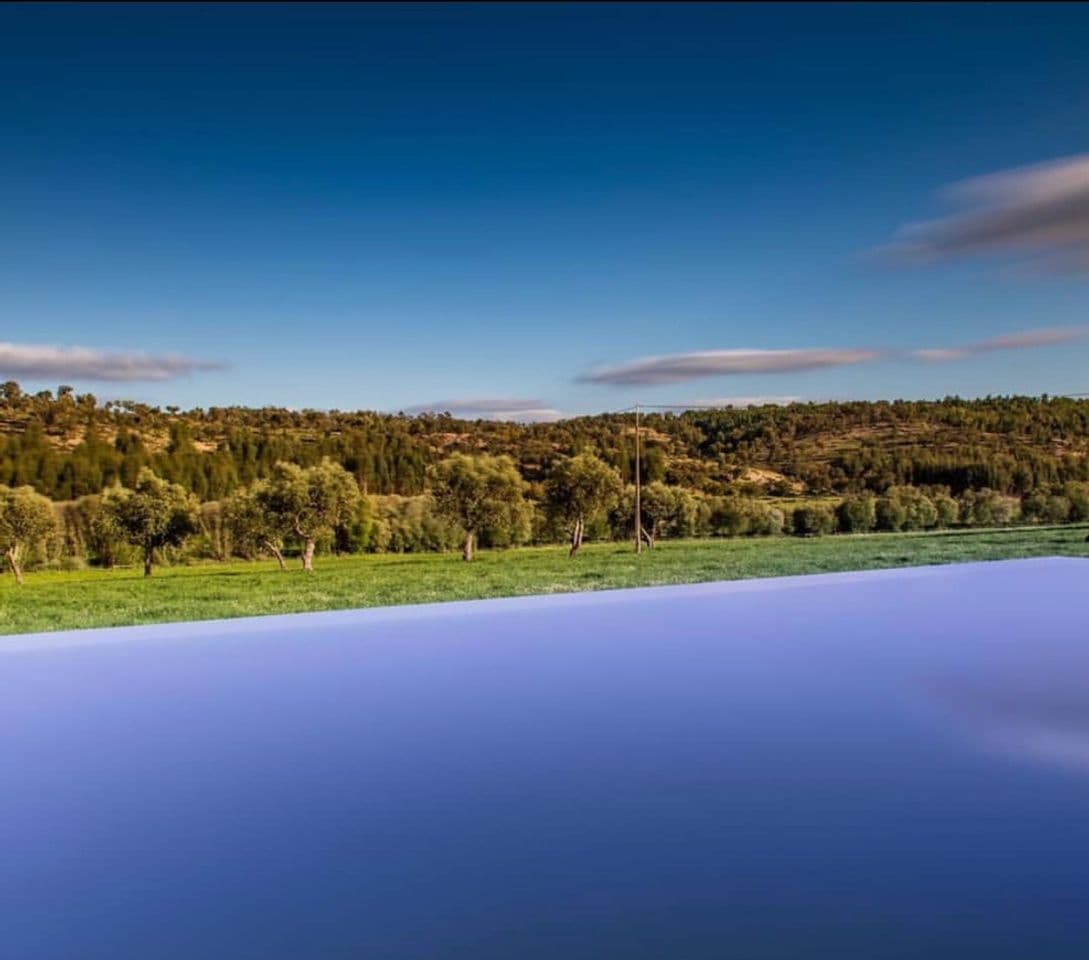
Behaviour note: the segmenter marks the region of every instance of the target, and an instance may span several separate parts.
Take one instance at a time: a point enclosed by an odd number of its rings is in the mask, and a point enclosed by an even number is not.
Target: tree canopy
[[[445,414],[393,415],[380,413],[229,407],[179,411],[127,401],[100,402],[92,395],[63,391],[28,394],[11,382],[0,387],[0,484],[31,487],[58,502],[96,493],[117,483],[131,488],[143,466],[210,502],[271,475],[279,461],[314,467],[326,456],[347,469],[363,494],[412,496],[426,492],[428,468],[454,454],[510,456],[527,482],[544,483],[557,460],[589,451],[618,471],[625,484],[634,483],[634,415],[615,413],[534,424],[458,419]],[[1016,497],[1039,488],[1089,480],[1089,400],[1063,397],[1010,397],[921,401],[810,403],[644,414],[642,482],[684,487],[705,494],[883,494],[890,486],[947,487],[953,496],[985,488]]]
[[[306,468],[293,463],[281,462],[277,464],[270,482],[257,488],[254,500],[264,515],[264,541],[268,546],[279,535],[286,531],[297,537],[303,546],[302,557],[303,569],[310,573],[313,568],[313,559],[318,541],[332,538],[337,528],[347,522],[358,502],[359,492],[355,479],[343,467],[326,457],[319,464]]]
[[[56,519],[51,502],[28,486],[13,489],[0,486],[0,549],[17,582],[21,585],[23,581],[21,558],[23,552],[36,546],[56,528]]]
[[[570,556],[575,556],[582,544],[587,521],[604,515],[616,506],[622,491],[622,484],[618,472],[592,453],[584,452],[573,457],[560,459],[554,463],[546,485],[546,497],[551,509],[569,525],[571,530]]]
[[[464,532],[463,557],[467,561],[472,559],[475,538],[486,528],[497,528],[512,535],[513,543],[525,538],[522,529],[528,525],[524,496],[525,485],[513,460],[506,456],[473,456],[457,454],[436,465],[431,472],[432,492],[439,511],[461,527]]]
[[[196,497],[179,484],[169,482],[145,467],[140,471],[133,489],[119,487],[106,491],[107,502],[118,527],[130,543],[141,548],[143,555],[145,576],[151,576],[155,551],[169,546],[179,546],[200,527],[199,505]]]

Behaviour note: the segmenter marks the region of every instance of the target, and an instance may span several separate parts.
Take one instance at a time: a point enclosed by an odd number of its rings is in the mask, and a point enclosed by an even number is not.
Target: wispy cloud
[[[562,419],[567,415],[561,411],[550,407],[541,400],[533,399],[502,397],[479,397],[443,400],[405,408],[404,412],[412,414],[448,412],[462,419],[482,419],[502,421],[537,422],[550,422]]]
[[[111,352],[79,346],[70,347],[0,342],[0,378],[51,379],[61,381],[110,381],[114,382],[165,381],[187,376],[195,372],[223,369],[226,364],[197,360],[179,355],[153,355],[140,352]]]
[[[758,406],[784,406],[798,402],[802,402],[803,398],[799,396],[775,395],[754,395],[750,396],[734,396],[714,397],[654,405],[656,409],[665,409],[676,412],[726,407],[743,408]]]
[[[1048,270],[1089,271],[1089,153],[1047,163],[1004,171],[962,182],[945,191],[951,200],[971,207],[941,219],[904,226],[887,251],[900,256],[922,259],[940,259],[990,252],[1024,253]]]
[[[1070,343],[1085,339],[1089,334],[1089,328],[1051,328],[1016,333],[955,347],[918,349],[910,352],[909,356],[915,359],[930,362],[946,362],[966,359],[978,355],[1001,351],[1029,349]]]
[[[874,361],[883,357],[882,351],[868,349],[818,348],[772,350],[750,349],[712,350],[644,358],[620,365],[589,371],[578,378],[581,382],[620,385],[661,385],[717,376],[774,373],[790,373],[852,365]]]

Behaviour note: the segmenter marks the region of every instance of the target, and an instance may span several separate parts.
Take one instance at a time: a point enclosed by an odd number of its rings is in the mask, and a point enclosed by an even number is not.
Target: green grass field
[[[294,566],[282,574],[271,561],[161,568],[147,581],[137,569],[31,572],[23,589],[7,573],[0,578],[0,634],[175,621],[614,588],[1050,555],[1089,556],[1084,525],[1047,528],[829,537],[806,540],[794,538],[668,541],[637,557],[628,544],[589,545],[572,561],[561,546],[483,552],[469,565],[455,555],[385,555],[317,558],[315,574],[307,576]]]

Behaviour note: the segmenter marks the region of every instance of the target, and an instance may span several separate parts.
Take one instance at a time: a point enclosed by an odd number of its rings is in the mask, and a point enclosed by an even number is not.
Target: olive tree
[[[332,537],[335,530],[350,519],[357,507],[360,495],[356,479],[339,464],[325,457],[320,464],[307,468],[291,463],[281,462],[276,465],[270,483],[257,491],[256,500],[266,515],[264,522],[266,532],[290,531],[302,544],[302,568],[308,573],[313,571],[313,559],[318,541]],[[266,541],[266,547],[276,542],[274,536]]]
[[[74,511],[80,525],[85,550],[89,560],[108,569],[114,567],[123,557],[126,552],[127,543],[125,534],[118,524],[116,514],[111,508],[109,497],[97,493],[79,498],[74,505]]]
[[[641,492],[640,502],[643,524],[640,532],[644,541],[651,549],[659,537],[680,537],[694,535],[710,525],[710,510],[706,503],[696,498],[690,491],[657,481],[645,486]]]
[[[18,584],[22,585],[24,581],[21,560],[23,553],[37,546],[56,529],[56,519],[51,500],[37,493],[30,485],[13,489],[0,486],[0,548]]]
[[[456,454],[432,467],[429,472],[434,502],[439,513],[460,526],[464,535],[462,555],[464,560],[472,561],[474,541],[480,532],[486,528],[515,527],[526,514],[525,485],[512,458],[501,456]]]
[[[546,496],[551,510],[571,525],[571,542],[569,556],[574,557],[582,545],[586,521],[602,515],[616,506],[623,488],[618,472],[591,453],[583,453],[576,456],[559,460],[552,468],[546,486]]]
[[[275,557],[282,572],[286,568],[283,552],[284,538],[292,532],[287,518],[271,507],[272,495],[272,485],[266,481],[257,481],[252,486],[238,490],[223,501],[223,521],[230,535],[235,552],[247,557],[251,557],[263,550]]]
[[[143,554],[145,576],[151,576],[155,551],[171,546],[180,546],[200,528],[200,513],[198,499],[179,484],[169,482],[145,467],[140,471],[133,489],[117,487],[106,492],[104,499],[118,527],[128,542],[140,548]]]

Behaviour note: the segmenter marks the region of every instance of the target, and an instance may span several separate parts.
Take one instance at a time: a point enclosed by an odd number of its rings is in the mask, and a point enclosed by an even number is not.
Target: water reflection
[[[938,705],[949,711],[953,720],[981,746],[988,750],[1089,772],[1089,675],[1070,677],[1057,672],[1061,664],[1051,664],[1057,671],[1052,676],[1026,683],[1026,678],[1009,676],[987,682],[938,682],[931,685],[929,693]]]

